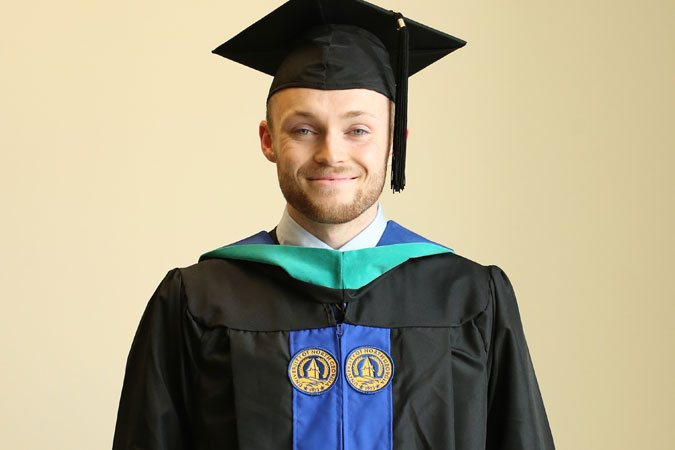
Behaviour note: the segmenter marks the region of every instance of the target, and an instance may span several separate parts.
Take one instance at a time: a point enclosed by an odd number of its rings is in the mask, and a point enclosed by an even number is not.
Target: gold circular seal
[[[296,389],[301,392],[310,395],[318,395],[327,391],[334,385],[337,378],[337,362],[331,353],[319,348],[307,348],[297,352],[291,360],[288,371],[289,378]]]
[[[350,352],[346,360],[345,367],[345,375],[350,385],[357,391],[367,394],[372,394],[384,389],[391,380],[393,376],[393,362],[387,353],[375,347],[359,347]]]

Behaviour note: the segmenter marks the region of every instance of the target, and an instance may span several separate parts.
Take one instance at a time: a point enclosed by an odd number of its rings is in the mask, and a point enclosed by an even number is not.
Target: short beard
[[[340,224],[347,223],[357,218],[377,202],[383,190],[386,177],[386,163],[384,169],[378,174],[378,178],[374,180],[357,193],[350,203],[344,204],[331,204],[315,201],[309,198],[287,174],[278,171],[279,183],[282,193],[289,204],[302,215],[314,222],[325,224]],[[325,193],[326,199],[330,199],[333,194],[329,189]]]

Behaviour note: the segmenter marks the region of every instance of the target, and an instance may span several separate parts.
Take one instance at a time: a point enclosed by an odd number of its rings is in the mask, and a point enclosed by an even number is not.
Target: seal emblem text
[[[358,391],[367,394],[373,394],[385,388],[391,380],[393,376],[393,362],[387,353],[375,347],[359,347],[350,352],[345,363],[345,376],[352,387]]]
[[[318,395],[327,391],[334,385],[337,378],[337,362],[331,353],[319,348],[307,348],[297,352],[291,360],[288,370],[289,377],[294,387],[299,391],[305,394],[312,395]]]

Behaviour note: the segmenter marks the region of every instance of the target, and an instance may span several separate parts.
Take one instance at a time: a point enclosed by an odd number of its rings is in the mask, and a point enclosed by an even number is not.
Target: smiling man
[[[390,100],[377,92],[365,89],[333,90],[322,90],[303,88],[286,88],[271,97],[268,106],[270,122],[263,121],[260,126],[261,147],[266,158],[277,165],[280,188],[288,203],[287,212],[291,219],[331,248],[339,249],[369,225],[376,217],[379,197],[383,189],[391,144]]]
[[[406,143],[407,77],[463,45],[463,41],[359,0],[292,0],[213,51],[218,54],[274,76],[267,100],[267,118],[258,125],[262,154],[277,167],[279,185],[287,203],[278,226],[203,255],[197,265],[170,271],[148,303],[129,354],[113,446],[114,450],[243,449],[475,450],[479,449],[526,450],[553,449],[553,442],[522,328],[513,290],[505,274],[495,266],[481,266],[386,219],[378,203],[391,159],[393,191],[403,190]]]

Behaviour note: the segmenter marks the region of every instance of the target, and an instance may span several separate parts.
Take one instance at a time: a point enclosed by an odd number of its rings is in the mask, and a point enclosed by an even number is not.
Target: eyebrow
[[[357,110],[353,110],[346,113],[341,116],[343,118],[351,118],[365,115],[368,116],[374,117],[375,116],[371,113],[364,111]]]
[[[340,116],[340,118],[352,118],[362,116],[366,116],[375,117],[373,114],[365,111],[357,110],[353,110],[345,113]],[[297,110],[289,114],[284,120],[292,117],[299,116],[304,117],[310,119],[314,119],[318,116],[310,111]]]

